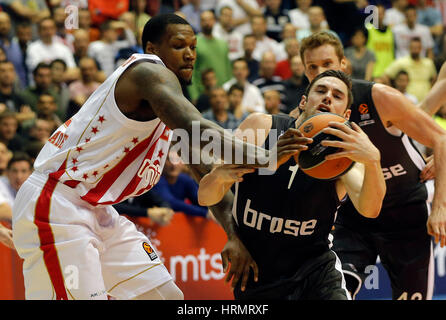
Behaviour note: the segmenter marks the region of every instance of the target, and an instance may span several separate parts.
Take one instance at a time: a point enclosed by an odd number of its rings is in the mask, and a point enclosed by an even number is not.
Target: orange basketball
[[[298,160],[299,166],[303,172],[312,177],[319,179],[334,179],[345,173],[353,166],[354,162],[348,158],[343,158],[331,160],[327,160],[324,158],[328,155],[339,151],[339,148],[323,146],[321,144],[321,140],[340,140],[338,137],[321,132],[321,130],[327,127],[329,122],[341,122],[349,126],[350,124],[348,120],[336,114],[327,112],[318,113],[306,119],[298,128],[304,136],[309,137],[313,139],[313,143],[308,145],[308,149],[299,153]]]

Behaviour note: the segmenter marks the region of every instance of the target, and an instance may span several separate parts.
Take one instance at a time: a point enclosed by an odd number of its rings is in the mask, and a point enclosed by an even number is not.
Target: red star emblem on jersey
[[[97,134],[95,133],[99,132],[98,128],[96,127],[92,127],[91,133],[92,132],[93,134]]]
[[[104,116],[99,116],[98,120],[101,124],[106,120]]]
[[[85,139],[85,143],[86,143],[90,142],[91,138],[90,137]]]
[[[91,174],[96,177],[98,175],[98,171],[95,171]]]
[[[76,151],[80,152],[84,149],[82,147],[76,147]]]
[[[158,157],[161,158],[163,157],[164,153],[163,154],[162,150],[159,150]]]
[[[83,175],[83,179],[86,180],[88,178],[88,174],[84,173]]]
[[[73,158],[72,161],[73,164],[76,164],[78,162],[77,158]]]
[[[132,143],[134,144],[137,144],[139,141],[137,137],[135,137],[132,139]]]
[[[124,153],[128,153],[130,150],[130,148],[129,147],[125,147],[124,149]]]
[[[72,171],[75,172],[78,170],[77,166],[73,166],[75,167],[72,167]]]

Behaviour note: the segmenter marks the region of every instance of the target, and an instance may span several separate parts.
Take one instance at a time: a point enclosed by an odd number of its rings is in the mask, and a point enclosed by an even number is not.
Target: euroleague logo
[[[157,255],[152,247],[149,243],[145,242],[143,242],[142,245],[144,250],[148,255],[149,257],[152,261],[158,258]]]
[[[309,123],[306,125],[305,126],[303,129],[303,130],[305,133],[309,133],[314,128],[313,123],[309,122],[311,123]]]
[[[161,173],[159,169],[160,169],[160,161],[156,160],[152,163],[153,162],[149,159],[145,159],[145,160],[141,166],[137,174],[141,179],[145,181],[144,186],[145,188],[149,185],[151,186],[155,185],[158,181],[160,177]]]
[[[360,114],[365,114],[369,113],[369,110],[367,104],[361,104],[360,106],[359,104],[358,110]]]

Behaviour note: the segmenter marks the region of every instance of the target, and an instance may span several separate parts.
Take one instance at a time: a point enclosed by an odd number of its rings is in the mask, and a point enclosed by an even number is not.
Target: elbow
[[[374,219],[378,217],[380,213],[381,209],[381,205],[377,205],[377,206],[361,210],[360,212],[363,217]]]

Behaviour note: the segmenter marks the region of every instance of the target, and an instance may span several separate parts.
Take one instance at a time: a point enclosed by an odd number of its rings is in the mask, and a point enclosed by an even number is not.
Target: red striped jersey
[[[115,86],[122,73],[131,65],[137,61],[145,60],[154,63],[165,65],[156,55],[134,54],[108,78],[89,98],[78,112],[52,134],[35,161],[34,167],[36,171],[46,174],[71,187],[84,200],[94,206],[106,205],[118,203],[130,197],[139,195],[151,189],[159,180],[168,152],[172,131],[158,118],[146,122],[137,121],[127,118],[119,109],[114,97]]]

